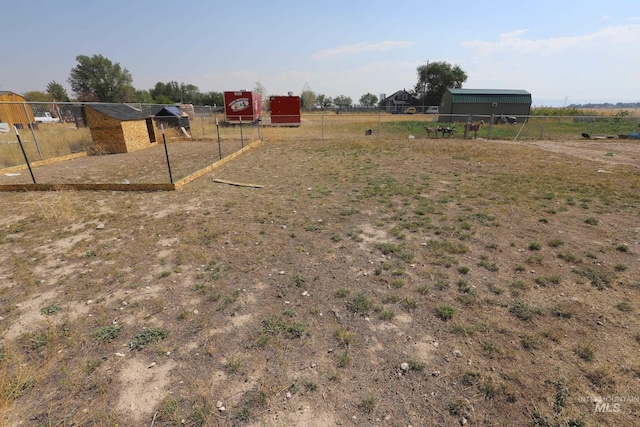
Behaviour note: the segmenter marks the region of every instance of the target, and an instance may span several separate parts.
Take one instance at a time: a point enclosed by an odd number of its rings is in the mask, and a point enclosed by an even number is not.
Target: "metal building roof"
[[[86,104],[86,106],[94,109],[108,116],[116,119],[122,121],[146,119],[150,116],[127,105],[123,104]]]
[[[506,104],[510,103],[515,104],[531,104],[531,94],[524,90],[494,89],[448,89],[452,96],[452,103],[496,103]]]

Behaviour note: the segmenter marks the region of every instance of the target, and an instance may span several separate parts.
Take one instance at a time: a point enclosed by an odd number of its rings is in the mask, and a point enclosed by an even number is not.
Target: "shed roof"
[[[524,90],[498,89],[448,89],[452,96],[452,103],[489,103],[498,102],[503,104],[507,103],[520,104],[531,104],[531,94]]]
[[[0,91],[0,96],[7,95],[7,94],[12,95],[14,95],[18,96],[22,98],[24,98],[23,96],[14,92],[8,91]]]
[[[168,112],[169,114],[174,116],[181,117],[185,115],[185,114],[179,107],[175,106],[165,106],[157,113],[155,114],[158,115],[164,111]]]
[[[149,118],[149,115],[139,111],[127,105],[123,104],[92,104],[90,105],[85,105],[96,110],[115,119],[122,121],[138,120],[145,119]]]

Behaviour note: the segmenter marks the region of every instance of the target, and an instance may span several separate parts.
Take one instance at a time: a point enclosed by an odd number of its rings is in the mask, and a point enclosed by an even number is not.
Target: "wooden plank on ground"
[[[213,182],[226,184],[231,185],[245,187],[262,188],[265,186],[263,185],[243,183],[242,183],[231,181],[220,179],[213,179]]]

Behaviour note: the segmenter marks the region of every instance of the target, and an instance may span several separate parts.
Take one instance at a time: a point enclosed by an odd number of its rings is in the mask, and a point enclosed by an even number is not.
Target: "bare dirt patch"
[[[636,426],[640,416],[636,387],[640,371],[640,280],[638,209],[640,204],[639,152],[633,143],[514,142],[387,139],[269,142],[174,192],[150,193],[112,192],[4,193],[0,233],[0,408],[4,425],[304,426],[337,425],[587,425]],[[131,350],[131,342],[151,328],[164,334],[143,348]],[[261,184],[263,188],[240,187],[214,182],[214,178]],[[618,399],[619,406],[597,406],[592,399]],[[44,315],[41,310],[52,303],[60,310]]]

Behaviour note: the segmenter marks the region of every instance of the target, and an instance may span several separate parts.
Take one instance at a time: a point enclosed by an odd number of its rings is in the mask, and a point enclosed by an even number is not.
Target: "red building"
[[[256,122],[260,120],[262,116],[262,98],[260,94],[248,91],[224,92],[225,115],[227,123],[231,123],[248,122],[246,123]]]
[[[299,96],[270,96],[271,124],[276,125],[288,125],[299,126],[301,122],[300,111],[300,107],[301,105]]]

